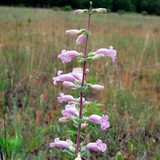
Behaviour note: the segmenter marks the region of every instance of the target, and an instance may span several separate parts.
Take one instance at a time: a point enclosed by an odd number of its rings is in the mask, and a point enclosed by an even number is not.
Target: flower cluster
[[[79,62],[83,63],[83,68],[74,68],[72,72],[66,74],[62,74],[64,71],[58,70],[56,77],[53,77],[53,82],[56,86],[58,81],[62,81],[62,85],[68,88],[76,90],[77,89],[80,93],[80,97],[74,97],[71,95],[65,95],[64,93],[60,93],[60,96],[56,98],[58,98],[59,103],[67,102],[68,103],[65,107],[65,109],[61,111],[63,117],[59,118],[58,123],[64,123],[72,121],[78,126],[77,138],[77,142],[74,144],[71,140],[67,139],[66,141],[61,141],[60,138],[54,138],[54,142],[50,143],[50,148],[55,146],[59,147],[64,148],[64,151],[74,156],[75,156],[75,160],[82,160],[81,157],[90,150],[96,151],[100,151],[104,152],[108,146],[99,139],[95,142],[87,143],[89,144],[84,145],[84,143],[80,143],[80,136],[81,128],[85,127],[88,125],[87,121],[100,125],[100,129],[105,130],[110,127],[109,119],[108,115],[102,115],[102,116],[94,114],[87,116],[84,113],[82,116],[82,109],[84,106],[86,111],[88,106],[93,103],[87,100],[83,97],[83,93],[90,87],[93,89],[100,91],[104,90],[104,86],[97,84],[92,84],[85,81],[86,76],[89,71],[86,67],[86,61],[96,60],[103,57],[108,57],[112,58],[112,62],[114,62],[116,58],[116,49],[115,51],[111,45],[109,49],[105,48],[97,49],[97,51],[94,51],[87,54],[87,45],[88,39],[90,32],[89,33],[90,18],[91,14],[96,12],[103,13],[108,11],[104,8],[91,9],[92,3],[90,3],[90,10],[84,9],[79,9],[74,11],[74,14],[88,13],[89,17],[88,22],[88,29],[74,29],[66,30],[65,35],[70,36],[78,35],[76,40],[76,44],[79,45],[86,39],[86,43],[85,50],[84,54],[79,52],[75,50],[63,50],[58,56],[62,61],[62,63],[66,63],[71,62],[72,58],[77,57]]]

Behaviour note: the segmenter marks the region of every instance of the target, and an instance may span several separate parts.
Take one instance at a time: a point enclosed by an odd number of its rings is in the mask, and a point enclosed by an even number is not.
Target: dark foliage
[[[122,10],[128,12],[137,12],[142,13],[140,12],[145,11],[149,14],[154,14],[156,15],[160,14],[160,0],[140,0],[142,1],[136,0],[96,0],[92,0],[94,9],[95,8],[102,7],[104,7],[112,11],[116,12],[120,10]],[[50,0],[1,0],[0,5],[19,6],[24,6],[43,7],[50,7],[50,8],[55,6],[64,8],[64,6],[66,6],[70,5],[73,9],[80,8],[89,8],[89,3],[91,0]]]

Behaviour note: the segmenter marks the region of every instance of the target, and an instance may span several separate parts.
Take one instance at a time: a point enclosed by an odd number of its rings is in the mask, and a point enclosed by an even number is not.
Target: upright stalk
[[[76,145],[77,144],[75,152],[77,154],[79,152],[80,146],[80,136],[81,124],[79,124],[78,127],[77,141]],[[80,108],[79,115],[79,119],[82,119],[82,112],[83,100],[82,102],[83,96],[83,92],[80,92]],[[82,82],[81,87],[85,86],[84,85],[85,77],[86,65],[86,61],[84,61],[83,64],[83,71]],[[85,46],[84,58],[86,58],[86,54],[87,50],[88,39],[89,35],[87,34]],[[92,3],[90,3],[90,8],[88,22],[88,26],[87,31],[89,31],[90,23],[90,18],[91,14],[90,11],[91,13]]]

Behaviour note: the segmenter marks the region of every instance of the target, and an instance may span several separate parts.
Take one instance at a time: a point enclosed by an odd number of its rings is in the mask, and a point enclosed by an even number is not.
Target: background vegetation
[[[126,11],[129,12],[137,12],[141,13],[141,12],[145,11],[149,14],[156,14],[154,15],[160,14],[160,1],[158,0],[140,0],[142,1],[136,0],[92,0],[94,8],[103,7],[108,9],[108,11],[111,11],[116,12],[120,10]],[[70,5],[71,9],[84,8],[89,8],[89,4],[90,0],[49,0],[1,0],[0,5],[5,5],[24,6],[43,7],[61,7],[61,9],[65,9],[65,6]]]
[[[0,7],[0,77],[0,142],[4,155],[7,159],[46,160],[52,159],[63,160],[73,159],[63,152],[61,148],[55,147],[51,150],[49,144],[56,137],[61,137],[62,141],[70,137],[76,143],[76,138],[77,128],[70,123],[62,124],[57,123],[58,118],[62,116],[60,112],[64,107],[65,104],[58,104],[57,97],[62,91],[67,94],[77,95],[77,92],[64,88],[59,82],[57,86],[53,86],[52,77],[57,75],[57,70],[62,70],[66,73],[71,72],[73,67],[81,65],[74,59],[69,63],[62,65],[61,60],[57,59],[57,55],[60,54],[62,49],[75,49],[81,52],[84,52],[84,44],[77,47],[75,43],[76,37],[65,37],[65,30],[73,28],[86,28],[87,22],[87,14],[75,16],[72,12],[58,11],[54,11],[46,9],[32,9],[22,8]],[[100,47],[108,48],[111,44],[117,51],[117,58],[113,64],[110,58],[102,59],[91,63],[87,63],[87,67],[90,71],[87,81],[93,83],[97,83],[105,85],[105,90],[101,92],[90,90],[86,93],[87,100],[96,100],[103,105],[96,106],[94,103],[87,110],[88,116],[95,112],[98,114],[108,114],[111,127],[105,131],[99,130],[100,125],[91,124],[83,130],[81,136],[87,142],[96,140],[99,138],[108,145],[107,151],[103,153],[99,152],[91,152],[82,159],[98,160],[115,159],[121,160],[125,159],[129,160],[134,159],[160,159],[160,62],[160,18],[155,16],[146,16],[135,14],[125,14],[107,13],[105,14],[94,14],[91,18],[91,33],[88,44],[88,52],[95,51]]]

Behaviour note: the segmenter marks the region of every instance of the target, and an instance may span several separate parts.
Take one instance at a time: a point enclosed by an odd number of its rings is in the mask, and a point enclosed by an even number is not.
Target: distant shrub
[[[108,13],[112,11],[111,10],[110,8],[107,8],[107,11]]]
[[[142,11],[141,14],[143,15],[147,15],[149,14],[145,11]]]
[[[125,11],[123,10],[119,10],[116,12],[120,15],[125,14]]]
[[[61,8],[56,6],[52,6],[54,7],[52,8],[54,11],[58,11],[62,9]]]
[[[64,9],[62,10],[69,11],[73,10],[71,6],[69,5],[67,5],[62,8]]]

